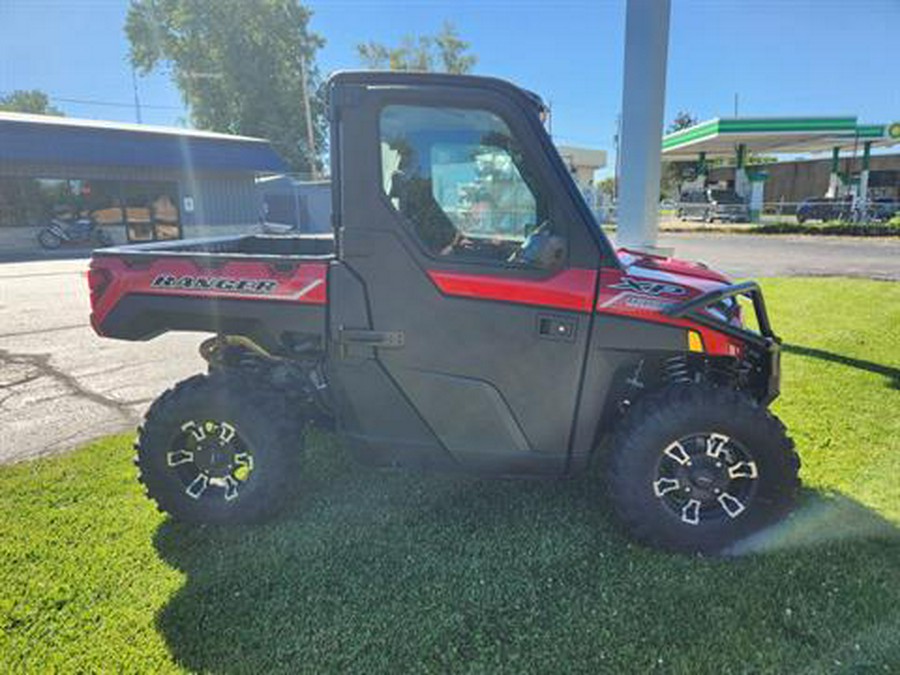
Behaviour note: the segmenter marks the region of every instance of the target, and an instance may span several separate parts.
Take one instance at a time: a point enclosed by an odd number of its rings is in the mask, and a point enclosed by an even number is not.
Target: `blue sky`
[[[855,114],[864,122],[900,121],[900,95],[894,55],[900,28],[900,0],[672,0],[666,120],[671,120],[679,109],[703,118],[732,115],[734,94],[739,94],[741,116]],[[406,33],[435,33],[445,19],[453,21],[479,57],[477,72],[507,78],[538,92],[553,105],[556,140],[610,150],[621,99],[625,0],[566,1],[498,0],[437,2],[333,1],[306,2],[315,12],[311,26],[328,40],[318,59],[322,72],[359,66],[354,45],[369,40],[393,43]],[[21,88],[40,88],[57,98],[129,103],[134,99],[123,24],[128,2],[116,0],[0,0],[0,93]],[[177,91],[162,74],[138,79],[144,122],[173,125],[186,117]],[[55,101],[69,116],[134,121],[134,108]]]

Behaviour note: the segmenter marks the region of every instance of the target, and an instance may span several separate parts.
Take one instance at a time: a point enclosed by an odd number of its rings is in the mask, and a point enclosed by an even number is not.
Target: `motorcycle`
[[[97,226],[96,222],[90,218],[81,218],[71,221],[67,221],[60,218],[53,218],[50,224],[38,234],[37,239],[40,245],[46,249],[55,249],[65,242],[73,245],[93,243],[101,247],[112,245],[113,241],[109,233]]]

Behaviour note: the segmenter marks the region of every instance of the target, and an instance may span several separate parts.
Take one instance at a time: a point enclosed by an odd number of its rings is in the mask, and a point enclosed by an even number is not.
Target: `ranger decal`
[[[215,291],[266,295],[271,293],[278,287],[278,282],[271,279],[240,279],[220,277],[190,276],[178,276],[167,274],[160,274],[151,282],[151,287],[164,289],[181,290]]]

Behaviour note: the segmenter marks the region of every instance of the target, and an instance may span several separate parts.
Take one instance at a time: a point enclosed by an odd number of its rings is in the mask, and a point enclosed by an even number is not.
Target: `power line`
[[[79,104],[101,106],[127,108],[134,108],[134,103],[128,103],[105,101],[57,97],[50,96],[50,100],[56,102],[72,103]],[[177,110],[182,111],[185,109],[179,106],[157,105],[141,103],[141,108],[167,110]]]

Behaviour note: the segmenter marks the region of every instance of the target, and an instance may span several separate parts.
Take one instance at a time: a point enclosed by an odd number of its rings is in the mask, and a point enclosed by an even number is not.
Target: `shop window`
[[[88,217],[100,226],[112,226],[124,224],[124,214],[119,182],[104,180],[77,180],[80,197],[80,209],[83,217]]]
[[[10,227],[36,224],[39,220],[41,215],[39,191],[36,181],[28,179],[9,177],[0,177],[0,227]]]
[[[0,227],[21,226],[46,226],[54,219],[70,222],[80,219],[90,219],[100,226],[125,226],[128,239],[136,242],[181,238],[177,183],[157,181],[129,181],[39,177],[35,178],[13,177],[0,177]]]
[[[127,182],[122,184],[122,191],[128,239],[134,242],[175,239],[181,236],[177,203],[177,190],[174,183],[162,182]]]

